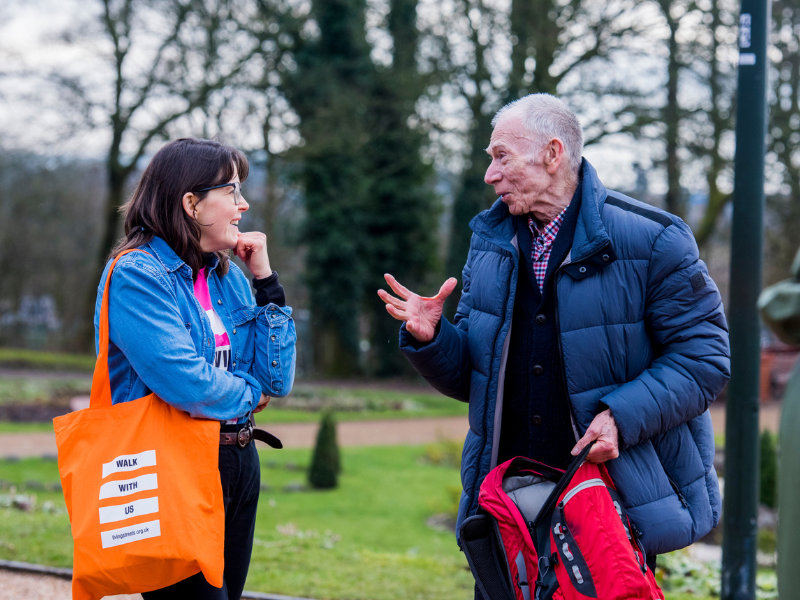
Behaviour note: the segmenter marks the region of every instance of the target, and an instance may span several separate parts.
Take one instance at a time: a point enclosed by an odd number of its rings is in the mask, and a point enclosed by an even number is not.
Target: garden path
[[[399,445],[412,445],[430,443],[441,439],[464,440],[468,427],[467,417],[441,417],[437,418],[363,421],[340,421],[337,426],[339,442],[343,446]],[[0,435],[0,457],[56,456],[55,437],[50,433],[9,433]],[[317,422],[261,425],[280,438],[286,448],[309,448],[313,446],[318,426]],[[780,402],[770,402],[762,405],[760,414],[761,428],[777,431],[780,418]],[[723,433],[725,429],[725,404],[712,405],[711,414],[715,432]]]
[[[337,429],[339,443],[343,446],[407,445],[425,444],[442,439],[464,440],[468,427],[467,417],[443,417],[439,418],[338,422]],[[50,433],[9,433],[0,435],[0,457],[55,456],[57,452],[54,435]],[[260,424],[279,438],[287,448],[313,448],[318,427],[318,423]]]

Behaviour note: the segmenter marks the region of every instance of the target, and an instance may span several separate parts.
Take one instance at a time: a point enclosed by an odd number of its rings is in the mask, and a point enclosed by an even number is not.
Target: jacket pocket
[[[230,337],[232,341],[234,353],[234,361],[238,364],[233,370],[239,370],[248,371],[250,365],[254,362],[255,349],[256,315],[252,307],[245,306],[230,312],[231,316],[233,327]]]

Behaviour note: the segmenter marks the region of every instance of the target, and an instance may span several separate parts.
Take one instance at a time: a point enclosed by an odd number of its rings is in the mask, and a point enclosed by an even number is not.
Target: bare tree
[[[178,134],[203,134],[208,104],[221,90],[244,80],[256,49],[254,40],[241,32],[242,12],[247,10],[247,3],[236,0],[99,0],[99,10],[93,20],[76,25],[62,33],[62,41],[68,45],[92,45],[89,53],[102,57],[106,77],[98,82],[98,74],[86,71],[86,65],[50,72],[48,77],[69,100],[71,110],[82,117],[86,124],[109,133],[105,160],[107,188],[95,265],[102,264],[119,233],[121,208],[127,182],[156,141]],[[93,308],[93,291],[90,287],[86,304],[88,312]],[[90,331],[88,327],[85,336],[88,345]]]

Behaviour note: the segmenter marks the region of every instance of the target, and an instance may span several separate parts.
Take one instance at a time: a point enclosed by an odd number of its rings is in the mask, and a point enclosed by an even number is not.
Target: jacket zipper
[[[584,490],[593,487],[606,487],[605,483],[599,477],[582,482],[565,495],[560,504],[562,509],[575,495]]]
[[[512,262],[514,261],[514,255],[510,252],[495,242],[479,236],[487,242],[495,246],[497,246],[501,255],[509,257]],[[490,417],[487,414],[484,421],[484,432],[482,440],[482,448],[481,452],[486,449],[487,439],[487,433],[488,429],[486,420]],[[505,298],[503,308],[503,314],[507,314],[509,299],[512,292],[511,287],[511,281],[509,281],[508,292]],[[478,505],[478,494],[475,494],[473,500],[469,506],[467,514],[474,514],[474,511]],[[495,346],[500,333],[499,331],[497,336],[494,341]],[[494,420],[494,412],[491,416]],[[501,361],[502,359],[502,351],[501,353]]]
[[[560,362],[560,377],[563,390],[570,412],[574,433],[579,433],[577,430],[578,422],[568,389],[568,383],[566,377],[566,368],[562,345],[558,299],[558,291],[557,293],[558,284],[562,275],[562,266],[559,267],[554,274],[553,298],[554,296],[557,343],[558,351]]]
[[[670,475],[665,473],[669,482],[676,494],[681,503],[684,507],[688,509],[689,505],[676,482],[672,478]]]

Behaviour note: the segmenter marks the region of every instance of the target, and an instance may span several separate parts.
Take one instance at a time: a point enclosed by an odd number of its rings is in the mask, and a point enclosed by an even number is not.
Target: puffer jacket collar
[[[607,195],[607,190],[600,181],[595,169],[583,158],[581,166],[583,180],[581,206],[571,251],[571,263],[584,260],[610,244],[610,240],[602,221],[601,214]],[[499,198],[488,211],[482,212],[471,220],[470,227],[475,233],[488,241],[498,245],[515,254],[511,241],[516,233],[507,205]]]

